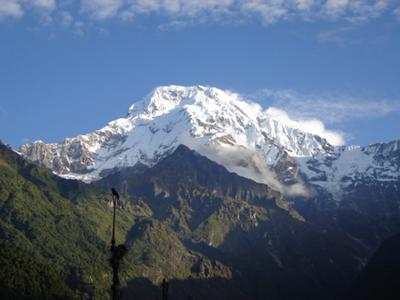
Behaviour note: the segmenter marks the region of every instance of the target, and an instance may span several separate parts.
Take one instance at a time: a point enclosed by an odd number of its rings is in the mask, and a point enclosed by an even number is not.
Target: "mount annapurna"
[[[62,177],[77,179],[88,182],[96,181],[112,173],[125,168],[141,169],[151,167],[170,154],[182,144],[220,164],[230,171],[242,176],[267,185],[289,196],[308,196],[316,190],[325,190],[333,199],[340,200],[342,194],[358,184],[368,182],[393,183],[397,189],[400,177],[400,140],[363,147],[355,146],[334,146],[322,137],[302,130],[276,117],[258,104],[248,100],[236,93],[211,87],[199,86],[186,87],[180,86],[156,87],[150,94],[130,107],[127,116],[110,122],[105,127],[94,132],[67,139],[61,142],[47,144],[41,141],[23,145],[19,149],[20,153],[31,161],[46,167]]]

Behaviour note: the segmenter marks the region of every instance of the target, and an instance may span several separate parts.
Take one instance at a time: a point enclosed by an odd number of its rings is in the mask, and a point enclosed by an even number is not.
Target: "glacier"
[[[128,167],[139,165],[152,166],[171,153],[182,144],[213,160],[239,175],[265,184],[285,194],[307,196],[313,187],[320,187],[335,195],[342,193],[346,186],[359,180],[398,181],[400,177],[399,165],[400,141],[384,144],[377,144],[365,147],[351,146],[333,146],[325,139],[311,132],[307,132],[293,126],[293,122],[286,122],[258,104],[246,99],[238,93],[207,86],[194,86],[188,87],[172,85],[155,88],[148,96],[130,106],[127,116],[108,123],[104,128],[59,142],[47,144],[42,141],[22,145],[19,150],[25,157],[50,169],[62,177],[90,182],[98,180],[110,173]]]

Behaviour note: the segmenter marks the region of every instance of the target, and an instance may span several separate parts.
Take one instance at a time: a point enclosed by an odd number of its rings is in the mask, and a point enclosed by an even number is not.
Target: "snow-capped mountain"
[[[394,183],[396,189],[400,187],[400,139],[389,143],[380,143],[362,147],[358,146],[336,147],[333,155],[325,155],[321,153],[311,158],[302,159],[298,158],[297,161],[300,166],[302,172],[306,175],[308,182],[323,187],[335,196],[339,196],[350,187],[360,184],[381,183]]]
[[[66,139],[59,143],[46,144],[41,141],[21,146],[20,152],[30,160],[52,169],[55,173],[67,178],[74,178],[89,182],[97,180],[118,169],[143,165],[151,167],[182,144],[223,165],[230,171],[259,182],[265,183],[276,189],[288,194],[308,194],[308,183],[322,187],[332,193],[336,193],[351,182],[368,178],[380,181],[400,181],[400,141],[363,147],[334,147],[321,137],[290,126],[281,121],[257,104],[246,100],[238,94],[210,87],[198,86],[189,87],[175,86],[157,87],[149,96],[131,106],[126,117],[111,122],[103,128],[92,133]]]

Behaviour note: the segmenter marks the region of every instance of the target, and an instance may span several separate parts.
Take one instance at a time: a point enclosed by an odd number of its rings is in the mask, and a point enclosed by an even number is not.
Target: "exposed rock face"
[[[400,140],[385,144],[377,144],[365,147],[335,147],[319,136],[292,127],[259,106],[244,99],[238,94],[209,87],[197,86],[192,87],[169,86],[157,88],[148,96],[130,107],[127,117],[110,122],[107,126],[95,132],[66,139],[61,143],[45,144],[40,141],[21,147],[20,152],[28,159],[49,168],[59,175],[91,182],[100,179],[113,172],[138,165],[150,167],[171,154],[181,143],[238,174],[269,186],[287,195],[310,196],[317,190],[323,189],[333,200],[340,201],[345,193],[352,190],[355,185],[373,182],[385,184],[392,183],[398,187],[400,175]]]
[[[87,150],[87,145],[78,139],[72,140],[67,138],[62,145],[56,144],[46,144],[40,141],[34,143],[30,145],[21,145],[20,151],[33,162],[44,166],[52,170],[59,175],[64,175],[72,172],[77,173],[85,173],[89,172],[89,167],[94,163],[94,155]]]
[[[183,144],[187,147],[215,162],[232,172],[260,184],[258,188],[241,189],[236,186],[216,186],[206,178],[195,178],[205,180],[207,188],[237,200],[248,200],[263,195],[264,184],[283,195],[286,201],[275,201],[282,208],[314,224],[327,224],[345,232],[371,251],[386,237],[400,230],[400,140],[362,147],[356,146],[333,146],[325,139],[277,119],[258,105],[245,100],[238,94],[209,87],[197,86],[192,87],[168,86],[157,88],[147,97],[131,106],[126,117],[111,122],[104,128],[88,134],[66,139],[62,142],[53,144],[38,142],[20,147],[20,152],[28,159],[52,170],[63,177],[83,180],[89,182],[98,181],[107,178],[116,184],[123,182],[133,173],[153,172]],[[175,183],[165,187],[165,182],[151,180],[153,194],[171,198],[181,187]],[[205,242],[215,245],[222,241],[220,232]],[[218,172],[208,179],[224,182],[228,180],[215,176]],[[128,192],[129,184],[119,186]],[[192,167],[201,170],[204,166],[197,164]],[[244,213],[236,211],[240,219]],[[196,211],[204,208],[198,206]]]
[[[348,191],[352,191],[356,185],[375,184],[383,186],[389,184],[400,188],[400,139],[389,143],[381,143],[363,147],[354,146],[346,147],[338,147],[334,153],[328,156],[320,155],[310,159],[298,158],[297,160],[309,183],[324,188],[333,195],[335,199],[340,201],[342,196]]]
[[[131,167],[106,175],[100,180],[90,185],[54,176],[47,170],[29,163],[12,151],[0,145],[0,195],[1,207],[0,238],[20,241],[32,253],[37,253],[51,261],[56,261],[61,274],[67,274],[66,282],[83,297],[107,299],[110,280],[107,252],[110,237],[111,211],[98,187],[108,190],[111,186],[117,188],[123,201],[118,210],[117,242],[124,241],[129,250],[121,270],[125,299],[153,299],[160,295],[159,283],[166,277],[170,284],[170,296],[174,299],[230,299],[246,300],[269,299],[342,299],[372,252],[372,244],[391,232],[399,230],[395,191],[381,190],[376,186],[358,185],[353,196],[337,201],[323,197],[323,190],[315,197],[306,199],[288,198],[264,184],[239,176],[204,156],[182,145],[152,167]]]
[[[236,299],[265,299],[265,295],[272,299],[302,299],[341,298],[369,255],[364,247],[340,230],[321,225],[315,226],[305,220],[288,202],[281,194],[264,185],[228,172],[225,168],[184,146],[179,146],[175,152],[141,174],[125,172],[122,178],[119,173],[112,174],[95,183],[107,190],[113,185],[134,205],[144,199],[151,214],[146,218],[141,218],[127,238],[132,240],[133,257],[140,257],[141,253],[145,253],[145,266],[140,268],[143,272],[143,278],[148,278],[154,283],[161,282],[163,273],[171,276],[171,295],[178,299],[186,299],[188,294],[198,298],[218,299],[225,297]],[[144,282],[133,280],[126,293],[142,290]],[[184,278],[188,271],[182,266],[190,266],[193,278]],[[148,282],[146,293],[152,295],[150,291],[158,290]]]
[[[130,107],[127,117],[110,122],[105,128],[88,134],[66,139],[60,143],[46,145],[39,141],[29,145],[22,145],[20,152],[30,160],[45,166],[65,177],[91,181],[101,179],[107,170],[116,170],[127,167],[131,167],[139,163],[152,166],[175,150],[182,143],[192,149],[223,165],[231,171],[260,182],[275,185],[277,189],[281,189],[280,179],[286,184],[295,183],[295,169],[293,157],[311,157],[319,153],[329,153],[335,150],[325,139],[289,126],[277,120],[258,105],[242,99],[238,94],[213,88],[199,86],[189,87],[170,86],[155,89],[152,94]],[[278,175],[270,169],[277,166]]]

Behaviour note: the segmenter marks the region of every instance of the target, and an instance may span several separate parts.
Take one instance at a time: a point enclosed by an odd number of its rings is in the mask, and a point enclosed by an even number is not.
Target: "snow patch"
[[[236,93],[211,87],[199,86],[186,87],[180,86],[166,86],[157,88],[145,98],[133,104],[129,109],[127,116],[110,122],[104,128],[88,134],[66,139],[62,143],[46,144],[39,140],[29,145],[25,145],[19,150],[29,159],[38,154],[28,150],[42,151],[38,156],[60,176],[90,182],[100,179],[106,171],[133,166],[140,163],[150,167],[172,152],[181,144],[190,148],[242,176],[267,185],[285,194],[306,196],[310,193],[299,180],[295,181],[299,168],[312,184],[319,186],[338,196],[348,186],[366,177],[382,181],[399,180],[400,173],[398,159],[393,154],[400,149],[400,141],[363,147],[338,147],[344,142],[341,133],[329,130],[318,120],[292,120],[285,111],[272,107],[264,111],[261,106],[245,99]],[[284,173],[291,178],[282,179]]]

